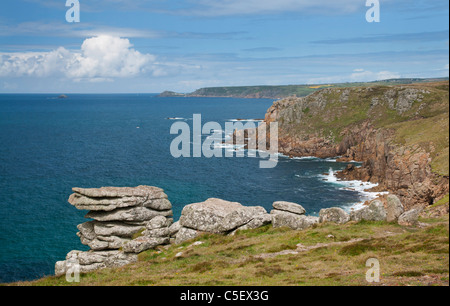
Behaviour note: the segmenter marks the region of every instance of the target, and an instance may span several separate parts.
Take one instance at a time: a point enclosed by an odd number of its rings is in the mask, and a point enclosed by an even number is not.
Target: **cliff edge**
[[[370,181],[379,184],[379,188],[389,191],[399,196],[408,209],[416,205],[429,206],[449,194],[449,81],[433,83],[389,86],[372,86],[353,88],[330,88],[321,90],[306,97],[294,97],[276,101],[268,111],[265,118],[266,123],[277,121],[279,125],[279,151],[284,154],[297,157],[312,156],[323,158],[340,156],[341,161],[360,161],[364,163],[361,168],[349,167],[339,175],[343,178]]]

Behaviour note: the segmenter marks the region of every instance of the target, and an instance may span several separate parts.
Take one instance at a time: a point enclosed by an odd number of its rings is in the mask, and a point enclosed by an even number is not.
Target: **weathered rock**
[[[257,216],[248,223],[238,228],[242,230],[252,229],[256,229],[262,227],[271,223],[272,221],[272,217],[271,215],[266,213],[267,214],[262,214]]]
[[[389,222],[396,222],[400,216],[404,213],[404,208],[400,200],[397,196],[393,195],[389,195],[387,198],[386,217],[386,221]]]
[[[264,214],[262,215],[256,216],[253,220],[246,224],[238,228],[231,233],[230,234],[230,235],[234,235],[237,231],[242,230],[256,229],[262,227],[271,223],[272,221],[272,216],[269,214]]]
[[[236,202],[230,202],[219,199],[211,198],[204,202],[191,204],[184,207],[180,220],[181,226],[200,231],[214,233],[227,233],[248,223],[258,216],[268,214],[263,207],[246,207]]]
[[[186,241],[188,241],[194,239],[200,235],[202,233],[196,230],[184,227],[181,227],[179,231],[178,231],[176,235],[175,244],[180,244]]]
[[[157,216],[152,219],[147,223],[146,227],[148,230],[152,230],[157,229],[166,228],[170,227],[173,221],[172,219],[168,219],[165,217],[161,216]]]
[[[157,246],[167,244],[169,243],[169,238],[167,237],[155,237],[141,236],[123,245],[122,250],[126,253],[131,253],[138,254],[145,251],[155,248]]]
[[[232,212],[243,207],[240,203],[226,201],[219,199],[211,198],[204,202],[191,204],[184,207],[180,220],[180,224],[185,227],[207,232],[220,233],[219,227],[223,219]]]
[[[161,228],[149,230],[144,231],[143,234],[145,236],[157,238],[162,238],[167,237],[165,238],[170,238],[170,232],[168,227],[164,227],[166,228]]]
[[[109,250],[117,250],[121,248],[124,244],[131,240],[131,239],[121,237],[111,236],[98,236],[97,235],[95,239],[88,239],[81,234],[82,233],[77,233],[77,234],[80,238],[82,244],[89,246],[92,250],[96,251]]]
[[[169,200],[165,198],[160,198],[162,199],[155,199],[144,203],[143,206],[146,207],[156,210],[162,211],[171,210],[172,208],[172,206]]]
[[[177,233],[178,233],[182,226],[181,225],[179,221],[178,221],[174,223],[169,227],[169,233],[170,237],[175,237]]]
[[[85,217],[94,220],[78,225],[79,231],[78,235],[82,243],[89,246],[92,251],[86,252],[75,251],[68,254],[69,261],[58,262],[55,266],[55,273],[60,274],[65,272],[75,260],[81,264],[81,272],[87,272],[107,267],[113,267],[125,265],[136,260],[137,254],[160,245],[169,243],[170,239],[169,227],[173,222],[172,206],[163,190],[156,187],[141,186],[134,188],[124,188],[108,187],[89,189],[73,188],[74,193],[69,197],[69,202],[77,208],[90,211]]]
[[[295,203],[282,201],[278,201],[273,203],[273,208],[277,210],[289,212],[300,215],[304,215],[306,212],[306,210],[300,205]]]
[[[95,227],[95,221],[91,221],[78,225],[77,227],[80,232],[80,234],[84,236],[87,239],[92,240],[96,239],[97,235],[95,232],[94,225]]]
[[[271,211],[272,221],[273,228],[286,227],[290,228],[294,230],[303,230],[311,227],[319,222],[319,218],[310,216],[300,215],[287,212],[279,211],[275,213],[272,213]]]
[[[158,199],[164,197],[168,197],[163,195],[164,191],[160,188],[151,186],[139,186],[137,187],[113,187],[91,188],[87,189],[81,188],[72,188],[73,192],[87,197],[94,198],[118,198],[134,196],[137,197],[146,197],[149,199]]]
[[[96,236],[115,236],[129,238],[134,237],[132,236],[141,231],[145,227],[142,225],[129,225],[125,223],[117,222],[105,222],[93,221],[94,229]],[[84,236],[88,238],[85,234]]]
[[[157,210],[169,210],[172,208],[170,203],[167,199],[167,195],[160,188],[147,186],[140,186],[135,188],[125,187],[105,187],[94,189],[73,188],[74,194],[71,195],[68,202],[80,210],[103,211],[111,211],[120,208],[132,207],[139,206],[151,208]]]
[[[243,207],[235,210],[230,213],[224,217],[217,229],[220,232],[226,233],[243,226],[249,223],[259,216],[264,216],[268,215],[267,211],[262,207],[256,206],[258,207]],[[255,221],[254,225],[259,221]]]
[[[344,224],[350,221],[350,217],[349,214],[345,212],[342,208],[332,207],[334,208],[322,209],[319,213],[319,221],[320,223],[331,222],[339,224]]]
[[[55,275],[60,276],[65,274],[71,268],[76,268],[81,273],[86,273],[105,268],[117,268],[137,261],[137,255],[133,254],[128,254],[118,251],[106,251],[96,252],[90,251],[86,252],[80,251],[72,251],[67,254],[65,261],[60,261],[55,264]]]
[[[85,216],[86,218],[104,222],[115,221],[148,221],[157,216],[172,217],[173,215],[172,210],[162,211],[158,211],[154,210],[144,207],[134,207],[130,208],[122,208],[116,209],[112,211],[91,211]]]
[[[417,226],[419,223],[418,219],[423,210],[424,209],[419,208],[415,208],[404,213],[398,218],[398,224],[402,226]]]
[[[369,206],[365,207],[362,209],[352,212],[350,216],[350,220],[358,222],[363,220],[368,221],[386,221],[387,215],[386,211],[382,202],[377,200],[371,202]]]

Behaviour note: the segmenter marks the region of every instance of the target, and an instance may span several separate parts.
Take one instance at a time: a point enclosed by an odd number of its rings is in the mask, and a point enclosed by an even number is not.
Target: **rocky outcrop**
[[[350,221],[350,217],[342,208],[332,207],[334,208],[322,209],[319,213],[319,217],[320,215],[319,221],[320,223],[331,222],[339,224],[344,224]]]
[[[90,250],[86,252],[78,251],[73,251],[68,254],[65,261],[58,262],[55,267],[56,275],[64,274],[71,262],[77,261],[80,266],[80,272],[88,272],[99,268],[118,267],[136,261],[139,253],[170,242],[170,233],[169,229],[173,222],[172,206],[167,196],[161,188],[147,186],[141,186],[134,188],[105,187],[94,189],[73,188],[73,193],[69,198],[70,204],[81,210],[90,210],[86,217],[93,220],[79,225],[77,234],[83,244],[89,246]]]
[[[305,215],[306,211],[301,205],[295,203],[280,201],[273,203],[273,208],[271,212],[272,220],[272,224],[274,228],[285,227],[295,230],[303,230],[309,228],[313,226],[319,222],[319,218]]]
[[[180,227],[176,236],[175,242],[179,244],[194,238],[203,233],[228,234],[240,229],[256,228],[271,222],[267,212],[263,207],[247,207],[235,202],[231,202],[215,198],[211,198],[203,202],[191,204],[184,207],[179,221]]]
[[[402,214],[398,219],[398,224],[404,226],[417,226],[420,224],[419,223],[418,219],[423,210],[422,208],[414,208]]]
[[[397,222],[399,217],[404,213],[404,207],[400,200],[397,196],[393,195],[388,195],[387,199],[386,212],[386,221],[389,222]]]
[[[398,220],[399,224],[406,226],[417,226],[421,209],[414,209],[405,213],[399,198],[392,195],[388,197],[387,210],[379,200],[371,201],[369,206],[349,214],[342,209],[335,207],[321,210],[318,217],[304,215],[306,211],[300,204],[282,201],[274,202],[270,215],[262,206],[244,206],[239,203],[212,198],[200,203],[190,204],[184,207],[180,220],[174,223],[172,217],[172,207],[164,191],[156,187],[140,186],[135,188],[120,188],[110,187],[95,189],[86,189],[74,188],[68,202],[80,209],[91,209],[86,217],[95,219],[78,226],[78,234],[82,243],[90,247],[90,251],[72,251],[67,254],[65,261],[60,261],[55,264],[55,275],[63,275],[75,267],[81,274],[105,268],[117,268],[137,261],[140,253],[162,245],[179,244],[196,238],[205,233],[214,234],[233,235],[240,230],[256,229],[271,223],[274,228],[286,227],[295,230],[303,230],[311,228],[320,223],[331,222],[342,224],[352,221],[373,221]]]
[[[350,215],[350,220],[359,222],[360,221],[364,220],[365,221],[386,221],[387,219],[387,213],[385,208],[382,202],[378,200],[376,200],[371,202],[369,206],[367,206],[362,209],[355,211],[353,211]]]

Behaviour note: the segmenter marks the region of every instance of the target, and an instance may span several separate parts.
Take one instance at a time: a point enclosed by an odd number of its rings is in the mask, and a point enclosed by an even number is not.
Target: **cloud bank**
[[[127,78],[142,75],[160,73],[160,68],[157,68],[156,56],[149,54],[143,54],[135,50],[129,40],[122,38],[105,35],[95,37],[86,39],[83,43],[79,51],[71,51],[61,47],[55,50],[48,52],[30,52],[8,53],[0,53],[0,77],[21,77],[25,76],[36,77],[64,77],[72,79],[85,79],[92,80],[116,78]]]

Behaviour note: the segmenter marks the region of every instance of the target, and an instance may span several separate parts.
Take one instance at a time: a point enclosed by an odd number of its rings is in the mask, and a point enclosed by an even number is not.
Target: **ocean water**
[[[78,224],[86,222],[85,213],[76,209],[67,202],[72,187],[132,186],[145,185],[157,186],[165,189],[173,205],[174,215],[177,220],[184,205],[216,197],[249,205],[260,205],[270,211],[272,203],[278,200],[291,201],[302,204],[310,215],[317,215],[320,209],[335,206],[348,208],[371,195],[359,192],[364,189],[359,182],[338,182],[333,175],[323,175],[342,169],[346,166],[331,159],[323,160],[313,158],[291,159],[281,156],[277,167],[273,169],[259,169],[259,158],[172,158],[169,145],[176,136],[169,133],[174,118],[190,123],[194,114],[202,114],[203,122],[214,121],[224,125],[226,121],[239,118],[262,119],[273,101],[264,99],[188,98],[159,98],[154,95],[70,95],[68,99],[56,99],[54,95],[0,95],[0,217],[0,282],[30,280],[53,274],[55,261],[63,260],[68,252],[75,249],[87,250],[76,235]]]

